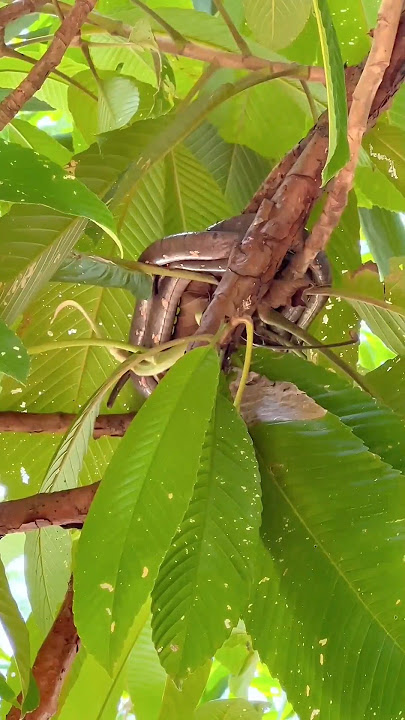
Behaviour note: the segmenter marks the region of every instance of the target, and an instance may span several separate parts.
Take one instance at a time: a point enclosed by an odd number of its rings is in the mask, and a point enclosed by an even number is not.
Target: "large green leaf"
[[[63,171],[61,167],[47,158],[40,156],[30,149],[13,144],[7,144],[0,140],[0,160],[1,164],[0,179],[0,199],[14,203],[35,204],[43,205],[67,214],[90,219],[114,237],[116,237],[113,219],[108,209],[91,191],[75,178]],[[27,184],[27,177],[35,178],[35,182]]]
[[[393,193],[400,192],[405,198],[405,158],[403,149],[405,142],[405,133],[404,129],[394,125],[388,125],[385,121],[380,121],[376,127],[366,136],[364,145],[377,169],[390,181],[393,189]]]
[[[404,400],[405,376],[405,359],[400,357],[389,360],[379,367],[367,374],[367,383],[371,390],[379,396],[384,398],[385,403],[403,418],[405,417],[405,404]]]
[[[160,663],[158,655],[152,641],[152,632],[150,622],[147,622],[139,636],[128,659],[127,673],[128,681],[128,688],[137,720],[158,720],[159,713],[164,691],[167,676]]]
[[[362,227],[368,246],[377,264],[382,278],[386,277],[390,272],[390,260],[395,257],[405,257],[405,226],[399,214],[393,213],[374,206],[372,209],[359,209]]]
[[[0,560],[0,621],[12,647],[20,682],[20,686],[24,697],[26,697],[29,690],[31,680],[30,647],[28,631],[14,599],[10,591],[3,563]]]
[[[263,558],[258,560],[257,586],[247,618],[248,629],[262,658],[285,687],[297,713],[308,716],[316,710],[330,718],[363,718],[374,712],[383,720],[395,716],[403,706],[405,691],[402,681],[404,657],[404,619],[400,608],[404,601],[404,585],[400,580],[403,569],[403,549],[400,540],[405,530],[402,510],[403,476],[369,452],[359,439],[335,417],[328,414],[320,420],[259,425],[251,430],[261,470],[263,489]],[[294,651],[293,668],[291,662],[291,647]]]
[[[149,603],[146,603],[135,619],[126,639],[125,645],[113,673],[110,676],[82,646],[75,660],[67,680],[62,692],[63,696],[59,704],[59,712],[56,720],[71,720],[84,717],[88,720],[116,720],[120,698],[126,687],[126,673],[129,655],[143,629],[149,615]]]
[[[255,456],[245,425],[227,399],[219,394],[203,446],[194,493],[187,511],[160,570],[152,595],[153,637],[162,664],[170,675],[178,679],[184,678],[211,657],[222,644],[238,621],[249,594],[252,576],[252,565],[256,547],[260,522],[260,488]]]
[[[27,378],[29,370],[29,357],[26,349],[23,345],[20,339],[16,336],[14,332],[8,328],[6,324],[0,318],[0,372],[10,376],[21,382],[25,382]]]
[[[129,122],[138,110],[140,99],[140,93],[137,85],[132,79],[124,77],[117,76],[103,80],[99,87],[98,122],[98,130],[100,133],[107,132],[121,128]]]
[[[174,683],[169,677],[167,680],[165,690],[162,701],[161,710],[159,716],[159,720],[164,720],[169,717],[172,720],[184,720],[184,718],[191,718],[193,713],[199,702],[207,682],[211,667],[212,661],[208,660],[205,664],[188,676],[179,688]]]
[[[335,373],[291,355],[286,355],[282,357],[278,354],[258,349],[254,354],[252,370],[274,381],[285,381],[293,383],[328,411],[339,417],[368,448],[386,462],[405,474],[405,440],[403,420],[390,410],[388,406],[392,406],[388,387],[377,385],[377,397],[382,398],[378,402],[373,397]],[[373,390],[372,373],[366,376],[366,381]]]
[[[267,175],[270,169],[270,164],[265,158],[242,145],[229,144],[224,141],[212,125],[205,123],[185,140],[185,144],[202,164],[207,168],[222,190],[234,213],[240,212],[248,203],[250,199]]]
[[[0,231],[12,226],[10,243],[6,238],[2,248],[5,259],[5,275],[8,274],[7,280],[12,278],[13,282],[1,288],[0,297],[0,314],[3,320],[9,324],[14,323],[18,317],[29,305],[42,287],[54,274],[67,254],[72,250],[83,233],[87,223],[87,219],[77,218],[70,218],[55,211],[42,209],[35,206],[28,206],[23,208],[14,208],[6,215],[0,219]],[[18,235],[28,227],[28,219],[33,219],[33,227],[28,232],[29,241],[19,245]],[[40,241],[40,247],[35,246],[35,240],[42,228],[48,242]],[[15,236],[15,244],[22,253],[22,258],[17,254],[10,256],[13,250]],[[50,221],[48,228],[44,222],[45,215]],[[16,225],[12,225],[16,219]]]
[[[386,172],[379,169],[365,150],[361,149],[359,160],[356,170],[355,177],[355,187],[358,197],[360,205],[370,208],[373,205],[394,212],[401,212],[405,211],[405,196],[398,187],[395,186]],[[368,137],[367,135],[363,143],[367,144]]]
[[[226,201],[220,189],[209,173],[186,147],[180,146],[168,155],[165,160],[166,172],[166,199],[165,234],[172,234],[185,231],[200,230],[211,224],[213,219],[218,220],[232,215],[232,209]]]
[[[70,562],[71,548],[71,538],[69,532],[57,527],[49,527],[26,534],[24,554],[25,558],[25,575],[29,599],[34,617],[40,629],[47,635],[65,596],[71,572]]]
[[[257,85],[231,98],[214,110],[210,115],[210,119],[217,127],[220,134],[227,143],[232,144],[244,145],[274,162],[280,160],[306,133],[313,123],[307,99],[299,82],[283,79],[275,79],[270,82]],[[228,82],[233,82],[240,76],[237,71],[220,70],[213,78],[212,85],[218,86]],[[324,110],[324,105],[318,104],[315,98],[316,108],[320,111]],[[288,124],[284,121],[288,117]]]
[[[75,617],[80,635],[86,646],[104,666],[111,668],[116,660],[134,616],[152,588],[155,577],[177,526],[183,515],[191,495],[204,436],[213,405],[218,374],[218,362],[213,349],[200,348],[186,355],[176,363],[138,413],[126,433],[103,479],[88,516],[79,542],[75,580]]]
[[[244,4],[247,22],[257,40],[263,43],[263,45],[275,50],[288,46],[294,40],[304,27],[308,19],[311,9],[311,0],[284,0],[280,3],[273,0],[244,0]]]
[[[111,260],[75,252],[67,256],[51,280],[67,283],[74,283],[112,288],[121,288],[129,291],[138,299],[144,299],[151,296],[151,277],[139,272],[133,271]]]
[[[242,699],[232,699],[230,700],[218,700],[209,702],[200,706],[194,714],[194,720],[257,720],[263,717],[263,713],[266,708],[266,703],[251,703]]]
[[[339,297],[349,302],[356,312],[372,331],[394,352],[400,355],[405,354],[405,273],[401,259],[396,259],[397,269],[392,272],[385,278],[385,282],[381,283],[377,272],[370,269],[366,266],[353,277],[346,277],[343,288],[327,290],[330,296]]]
[[[8,136],[9,141],[31,149],[43,156],[47,157],[52,161],[62,166],[66,165],[71,158],[72,153],[68,150],[52,137],[32,124],[24,120],[15,117],[7,126]]]
[[[325,72],[328,101],[329,133],[329,143],[327,160],[322,175],[324,186],[349,160],[349,149],[347,137],[347,108],[344,69],[338,41],[327,0],[313,0],[313,5],[319,32]]]

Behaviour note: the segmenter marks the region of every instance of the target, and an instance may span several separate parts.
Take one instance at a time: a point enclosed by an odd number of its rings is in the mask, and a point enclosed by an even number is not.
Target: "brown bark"
[[[46,0],[17,0],[5,6],[0,9],[0,29],[4,28],[10,23],[23,16],[36,12],[45,4]]]
[[[87,486],[51,493],[42,493],[22,499],[7,501],[0,503],[0,537],[17,532],[25,532],[52,525],[69,528],[82,526],[99,485],[97,482]]]
[[[229,318],[253,313],[259,299],[266,293],[285,255],[295,242],[297,236],[304,226],[315,202],[321,194],[321,174],[326,161],[328,145],[328,119],[325,113],[306,139],[292,151],[296,156],[292,165],[288,156],[272,172],[266,182],[268,195],[262,200],[255,219],[242,241],[232,252],[227,270],[215,291],[214,297],[203,316],[198,333],[216,333],[223,322]],[[379,115],[387,106],[404,78],[405,13],[402,14],[390,63],[373,103],[368,121],[368,127],[372,127]],[[362,64],[345,72],[349,107],[353,92],[364,68]],[[283,304],[273,295],[273,308]],[[258,193],[260,199],[267,191],[263,186]],[[249,207],[254,209],[254,199]]]
[[[9,432],[13,432],[33,434],[58,434],[65,433],[76,418],[76,415],[65,413],[23,413],[15,411],[7,411],[5,412],[0,412],[0,433]],[[118,414],[100,415],[96,420],[93,433],[93,438],[98,439],[103,436],[118,437],[122,437],[135,416],[135,412],[134,413]]]
[[[71,41],[76,36],[89,13],[94,7],[96,0],[76,0],[76,3],[59,27],[51,44],[45,53],[15,90],[10,93],[0,104],[0,131],[4,128],[43,84],[50,73],[59,64]]]
[[[24,716],[29,720],[50,720],[57,711],[59,699],[63,684],[79,649],[80,642],[74,622],[73,611],[73,589],[71,578],[66,596],[56,619],[49,633],[38,652],[33,668],[33,674],[39,689],[40,701],[38,708]],[[18,708],[13,707],[7,715],[7,720],[20,720],[22,714]]]
[[[296,254],[283,276],[288,279],[295,279],[303,277],[309,265],[319,252],[325,248],[331,234],[338,224],[348,200],[348,195],[353,185],[354,177],[363,138],[367,128],[369,112],[390,60],[401,14],[401,9],[398,0],[383,0],[379,12],[377,25],[373,33],[373,44],[360,78],[354,91],[349,115],[347,132],[350,155],[350,160],[340,171],[327,190],[327,199],[323,210],[302,250]]]

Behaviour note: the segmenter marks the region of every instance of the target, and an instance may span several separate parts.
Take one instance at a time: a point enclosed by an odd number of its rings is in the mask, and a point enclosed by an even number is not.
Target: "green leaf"
[[[71,159],[72,153],[63,146],[56,140],[45,132],[28,122],[15,117],[7,126],[8,134],[8,141],[31,149],[61,166],[65,166]]]
[[[349,160],[349,149],[347,137],[347,110],[344,68],[339,45],[329,8],[327,0],[313,0],[313,6],[318,27],[322,51],[323,61],[325,71],[328,102],[329,130],[329,146],[326,164],[322,173],[323,185],[336,175],[339,171]]]
[[[13,703],[16,697],[15,693],[11,687],[7,683],[2,674],[0,674],[0,697],[10,703]]]
[[[204,443],[193,497],[171,547],[160,569],[152,595],[153,637],[163,667],[177,681],[185,677],[212,656],[230,634],[232,627],[236,625],[248,598],[252,577],[253,562],[260,523],[260,487],[255,456],[246,427],[233,406],[227,399],[219,394]]]
[[[3,563],[0,561],[0,621],[12,647],[23,696],[25,698],[28,694],[31,681],[30,646],[27,628],[17,606],[17,605],[10,591]]]
[[[69,532],[58,527],[49,527],[33,532],[27,533],[25,543],[25,575],[29,599],[33,614],[40,629],[44,634],[48,633],[65,596],[71,572],[70,560],[71,550],[71,538]]]
[[[306,133],[313,123],[307,99],[299,82],[282,79],[275,79],[270,82],[259,84],[232,97],[213,111],[210,115],[210,119],[217,128],[222,138],[229,144],[244,145],[274,162],[280,160]],[[222,70],[216,73],[213,79],[214,86],[236,81],[239,75],[236,71]],[[324,106],[315,100],[317,110],[323,112]],[[271,114],[267,111],[271,107]],[[288,117],[288,123],[284,122]]]
[[[392,191],[395,197],[398,192],[405,198],[405,156],[403,150],[405,142],[405,129],[392,125],[388,125],[385,121],[380,121],[376,127],[366,135],[364,142],[364,146],[371,157],[373,163],[376,167],[387,179],[392,187]],[[395,209],[391,207],[387,209]]]
[[[80,634],[86,646],[105,667],[113,666],[134,616],[150,592],[160,564],[189,501],[198,466],[198,460],[215,396],[219,362],[212,348],[199,348],[181,358],[169,372],[135,417],[119,446],[102,481],[85,523],[79,543],[75,579],[75,617]]]
[[[20,340],[13,331],[9,329],[5,323],[0,318],[0,372],[10,376],[21,382],[25,382],[28,376],[30,363],[28,354],[26,349]]]
[[[172,720],[183,720],[186,718],[192,718],[193,712],[198,704],[207,682],[211,667],[212,661],[208,660],[205,664],[192,673],[182,684],[181,688],[177,688],[173,681],[169,677],[167,680],[165,690],[162,701],[161,710],[159,716],[159,720],[164,720],[169,717]]]
[[[151,278],[143,273],[132,271],[116,263],[112,260],[75,252],[65,259],[51,280],[67,283],[73,283],[111,288],[121,288],[129,291],[138,299],[144,299],[151,296]]]
[[[361,148],[360,156],[355,175],[355,188],[359,200],[359,204],[368,207],[373,205],[382,208],[395,212],[405,212],[405,195],[394,185],[389,176],[375,165],[370,156]]]
[[[136,617],[128,633],[123,650],[117,662],[113,674],[108,674],[82,646],[75,660],[62,692],[57,720],[72,720],[72,718],[86,718],[86,720],[116,720],[118,704],[123,693],[126,689],[126,674],[129,656],[144,627],[150,612],[149,603],[146,603]]]
[[[129,122],[138,110],[140,99],[140,95],[137,85],[132,79],[124,77],[116,76],[101,81],[99,88],[98,119],[98,132],[101,133],[107,132],[121,128]]]
[[[395,257],[405,257],[405,226],[400,215],[375,207],[371,209],[360,209],[359,211],[363,232],[369,248],[377,264],[381,277],[384,278],[390,274],[390,260]]]
[[[270,163],[264,158],[243,145],[229,144],[224,141],[212,125],[205,123],[185,140],[185,144],[199,161],[206,167],[220,187],[235,214],[241,212],[270,171]]]
[[[405,417],[404,389],[405,387],[405,359],[398,357],[389,360],[379,367],[367,374],[367,383],[371,390],[383,398],[385,403],[393,410],[403,418]]]
[[[263,498],[262,538],[265,548],[262,562],[258,555],[257,586],[247,618],[248,630],[261,657],[284,686],[297,713],[307,717],[316,709],[333,720],[344,716],[350,720],[375,712],[384,720],[396,715],[404,704],[405,690],[400,679],[404,660],[404,619],[400,608],[404,601],[404,587],[397,579],[403,568],[403,549],[398,540],[405,531],[401,499],[404,477],[370,452],[333,414],[319,420],[258,425],[251,430],[262,476]],[[295,649],[293,672],[291,666],[291,646]],[[361,686],[362,692],[352,691]]]
[[[217,184],[209,173],[185,146],[180,146],[168,154],[165,161],[166,171],[166,197],[165,234],[174,234],[180,232],[199,230],[208,226],[213,219],[218,220],[232,215],[232,211]]]
[[[167,676],[160,663],[158,655],[152,641],[152,634],[150,621],[148,621],[139,636],[129,656],[127,669],[128,683],[128,688],[137,720],[158,720],[159,713],[165,687]]]
[[[362,327],[360,333],[359,358],[359,367],[367,371],[372,371],[377,368],[387,360],[395,357],[395,353],[391,352],[378,337],[364,327]]]
[[[377,394],[378,400],[359,388],[354,386],[345,379],[332,372],[292,355],[281,356],[264,350],[256,349],[251,369],[273,381],[291,382],[316,401],[316,403],[335,415],[374,453],[382,458],[382,460],[405,474],[405,440],[403,420],[388,408],[393,406],[384,388]],[[367,385],[373,388],[370,380],[375,374],[371,373],[366,376]]]
[[[398,268],[385,278],[385,284],[381,283],[377,273],[365,266],[362,270],[358,271],[355,277],[346,278],[343,289],[330,290],[330,295],[340,297],[350,303],[361,318],[374,333],[394,352],[400,355],[405,353],[404,339],[405,335],[405,273],[401,259],[396,259],[399,264]]]
[[[263,713],[267,706],[266,703],[251,703],[242,699],[232,699],[230,700],[217,700],[206,703],[200,706],[194,715],[194,720],[257,720],[263,716]]]
[[[244,0],[246,20],[256,39],[266,47],[276,50],[287,46],[294,40],[304,27],[308,19],[311,9],[311,0],[285,0],[281,3],[273,0]]]
[[[0,231],[11,228],[11,234],[0,248],[0,257],[4,262],[3,280],[13,279],[12,283],[3,287],[0,293],[0,314],[2,319],[9,324],[13,323],[32,301],[39,290],[53,275],[65,257],[73,248],[81,236],[87,224],[87,219],[77,218],[72,219],[57,212],[32,206],[12,208],[10,212],[0,219]],[[43,233],[38,245],[35,241]],[[50,219],[48,226],[44,218]],[[24,242],[24,229],[27,233]]]
[[[26,203],[43,205],[67,214],[91,220],[101,227],[115,239],[116,233],[111,214],[107,207],[86,187],[79,181],[64,171],[60,166],[46,158],[38,155],[30,149],[0,141],[0,158],[2,171],[0,173],[0,199],[16,203]],[[27,177],[35,178],[35,182],[27,184]]]

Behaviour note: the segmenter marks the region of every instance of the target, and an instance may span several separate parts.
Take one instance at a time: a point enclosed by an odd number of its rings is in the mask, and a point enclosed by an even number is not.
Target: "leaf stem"
[[[258,312],[263,322],[280,328],[287,331],[308,345],[318,344],[316,338],[303,329],[297,326],[279,313],[274,310],[268,309],[262,310]],[[327,347],[323,346],[318,349],[329,361],[332,365],[340,370],[353,380],[365,391],[369,394],[371,394],[369,389],[362,379],[360,375]]]
[[[247,382],[251,364],[252,356],[254,332],[253,323],[250,317],[233,318],[230,323],[231,327],[236,327],[241,324],[245,325],[247,340],[244,361],[241,378],[234,401],[234,405],[238,412],[240,412],[241,403]]]
[[[137,6],[141,9],[148,15],[154,19],[168,34],[172,38],[180,52],[184,47],[187,43],[186,38],[167,22],[157,13],[140,0],[131,0],[132,3]]]
[[[233,21],[225,7],[222,0],[213,0],[215,6],[222,17],[238,47],[243,57],[249,57],[251,54],[250,49],[245,39],[241,34],[235,25]]]

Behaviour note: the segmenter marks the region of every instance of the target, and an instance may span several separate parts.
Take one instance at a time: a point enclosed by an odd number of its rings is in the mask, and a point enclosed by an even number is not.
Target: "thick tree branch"
[[[10,23],[23,16],[36,12],[45,4],[45,0],[17,0],[5,6],[0,9],[0,29],[5,28]]]
[[[64,681],[79,649],[80,642],[73,618],[73,590],[71,578],[66,596],[56,619],[49,633],[38,652],[33,668],[33,674],[39,689],[40,699],[39,707],[25,716],[27,720],[49,720],[56,714],[60,695]],[[7,720],[20,720],[21,716],[20,709],[13,707],[7,715]]]
[[[4,128],[22,108],[27,101],[35,94],[55,67],[59,64],[71,41],[76,36],[89,13],[94,7],[96,0],[76,0],[76,4],[67,15],[55,34],[54,39],[48,49],[16,89],[11,92],[0,104],[0,130]]]
[[[368,119],[372,104],[390,61],[401,15],[401,3],[396,0],[383,0],[379,12],[377,24],[373,34],[373,44],[360,78],[354,91],[348,121],[348,140],[350,152],[350,160],[340,172],[331,185],[324,208],[301,252],[297,253],[290,264],[283,278],[290,279],[303,277],[310,263],[320,251],[325,248],[331,234],[339,222],[348,200],[348,195],[352,187],[362,141],[364,135],[367,129]]]
[[[297,244],[297,238],[305,225],[312,207],[322,192],[321,177],[328,149],[328,120],[326,112],[305,140],[273,170],[265,184],[269,192],[260,203],[255,219],[241,243],[236,246],[230,257],[228,268],[216,289],[213,299],[204,314],[198,333],[215,333],[226,319],[252,313],[257,305],[270,286],[288,250]],[[368,127],[372,127],[379,115],[387,106],[405,77],[405,13],[402,14],[390,63],[373,103],[368,119]],[[363,69],[362,65],[346,70],[346,84],[349,108],[353,93]],[[285,298],[272,295],[270,305],[275,308],[285,304]],[[264,196],[262,187],[258,194],[260,199]],[[249,206],[255,210],[254,199]]]
[[[76,415],[65,413],[23,413],[15,411],[0,412],[0,433],[9,432],[13,432],[35,434],[48,434],[52,433],[57,434],[65,433],[76,418]],[[125,414],[118,414],[100,415],[96,420],[93,435],[95,439],[105,436],[122,437],[125,433],[136,413],[127,413]]]
[[[0,537],[17,532],[26,532],[53,525],[67,528],[80,528],[83,524],[94,496],[99,486],[98,482],[87,486],[51,493],[42,493],[22,499],[7,501],[0,503]]]
[[[219,67],[254,71],[268,68],[270,73],[282,73],[287,70],[296,70],[296,74],[292,73],[288,76],[313,82],[325,83],[325,74],[323,68],[300,65],[292,63],[275,63],[266,59],[251,55],[245,56],[235,53],[221,50],[210,46],[188,41],[184,44],[180,45],[168,35],[156,31],[155,39],[159,49],[168,54],[179,55],[211,64],[214,63]],[[129,40],[133,29],[131,26],[117,20],[92,12],[87,19],[96,26],[104,29],[110,35]],[[54,11],[51,5],[47,4],[44,9],[53,15]],[[112,45],[105,43],[90,43],[91,46],[104,45]],[[62,2],[60,5],[65,11],[69,6]]]

